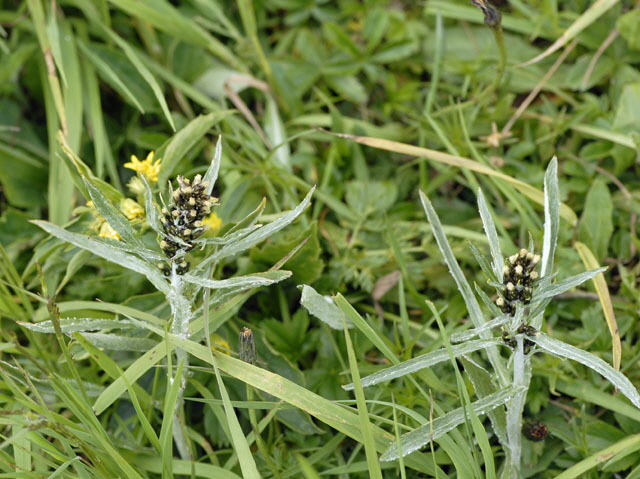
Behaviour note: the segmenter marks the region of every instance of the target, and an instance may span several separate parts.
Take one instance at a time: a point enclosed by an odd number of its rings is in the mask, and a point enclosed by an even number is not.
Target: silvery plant
[[[158,206],[145,175],[139,174],[138,184],[143,184],[145,222],[156,234],[159,244],[153,249],[143,242],[140,232],[123,213],[108,197],[112,188],[88,174],[83,175],[84,185],[94,207],[115,232],[109,237],[93,236],[72,232],[46,221],[34,221],[37,225],[53,236],[123,267],[144,275],[165,296],[172,314],[163,325],[131,316],[122,321],[85,318],[60,320],[63,332],[71,333],[82,332],[84,338],[99,346],[127,351],[129,343],[140,342],[139,334],[127,335],[115,330],[122,328],[144,330],[155,333],[154,347],[168,333],[184,339],[204,330],[204,339],[209,342],[209,322],[216,319],[207,317],[214,308],[253,288],[270,285],[288,278],[292,274],[276,266],[270,271],[218,280],[211,279],[212,272],[220,261],[245,251],[293,222],[309,206],[312,190],[298,206],[265,225],[257,223],[265,206],[264,201],[249,215],[220,236],[203,236],[207,226],[202,221],[218,203],[212,192],[219,173],[222,143],[218,141],[213,159],[204,176],[197,175],[191,180],[182,176],[176,177],[177,187],[173,190],[170,182],[168,199],[159,198],[163,207]],[[190,455],[181,413],[182,401],[189,361],[187,352],[176,347],[177,365],[168,368],[168,386],[176,390],[177,395],[173,436],[180,455],[186,460]],[[207,253],[199,264],[191,265],[186,255],[195,248],[202,249]],[[24,325],[39,332],[55,332],[51,321]],[[204,291],[205,301],[199,301]]]
[[[490,248],[491,258],[487,259],[478,249],[471,245],[474,254],[498,296],[493,302],[481,288],[472,289],[453,254],[437,214],[427,196],[420,192],[420,198],[439,248],[465,302],[473,328],[453,335],[445,341],[446,347],[394,365],[363,378],[362,387],[373,386],[457,358],[465,365],[465,371],[474,387],[476,399],[421,426],[400,436],[399,442],[392,442],[379,459],[393,461],[419,450],[458,426],[479,416],[488,416],[495,434],[506,454],[501,473],[503,479],[521,478],[522,419],[525,400],[531,379],[531,359],[535,351],[579,362],[603,376],[636,406],[640,408],[640,395],[627,377],[594,355],[551,337],[540,330],[546,309],[553,297],[583,283],[607,268],[599,268],[559,281],[552,269],[558,234],[560,205],[557,176],[557,161],[554,157],[547,168],[544,186],[544,211],[545,217],[542,250],[540,255],[533,251],[533,240],[528,246],[506,257],[501,250],[496,228],[481,190],[477,193],[479,210]],[[313,314],[329,323],[338,315],[329,299],[321,296],[304,286],[302,303]],[[489,367],[485,367],[470,357],[471,353],[485,351]],[[429,303],[433,313],[439,319],[437,310]],[[349,383],[344,389],[353,390],[355,385]],[[501,354],[500,349],[506,349],[507,355]],[[540,435],[546,431],[532,431]]]

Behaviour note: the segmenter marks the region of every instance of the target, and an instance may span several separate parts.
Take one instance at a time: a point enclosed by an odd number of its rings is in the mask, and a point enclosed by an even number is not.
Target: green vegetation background
[[[313,185],[319,185],[305,218],[247,254],[219,266],[218,277],[268,269],[308,236],[309,240],[287,264],[294,276],[281,284],[256,292],[222,322],[214,341],[236,351],[242,326],[254,329],[259,365],[328,400],[354,406],[353,396],[340,387],[351,381],[348,352],[354,352],[362,376],[382,368],[387,360],[365,335],[354,331],[350,341],[301,309],[298,285],[308,284],[324,295],[342,293],[398,358],[405,359],[442,347],[441,335],[423,299],[431,299],[442,313],[448,333],[468,328],[464,304],[438,252],[418,200],[419,188],[431,198],[469,280],[485,288],[486,280],[467,245],[468,239],[486,249],[475,201],[479,185],[494,208],[505,253],[527,246],[530,234],[540,248],[543,208],[510,181],[486,173],[487,168],[540,189],[546,165],[557,154],[562,200],[579,221],[562,223],[557,262],[559,278],[587,270],[573,244],[586,243],[598,263],[610,267],[605,275],[622,343],[622,371],[640,385],[638,217],[640,210],[640,9],[626,1],[513,1],[501,6],[508,67],[496,90],[482,93],[496,79],[499,51],[480,10],[463,1],[195,0],[0,1],[0,339],[0,474],[4,477],[240,477],[242,468],[212,369],[195,363],[187,390],[186,417],[197,467],[173,457],[170,441],[160,454],[145,436],[141,413],[158,433],[165,424],[162,366],[140,379],[140,411],[125,394],[96,416],[91,402],[154,342],[144,337],[90,353],[77,338],[28,332],[20,323],[47,319],[46,305],[35,294],[56,293],[62,317],[115,317],[120,313],[94,302],[129,306],[167,319],[167,307],[145,278],[49,238],[28,220],[43,219],[87,233],[88,218],[73,212],[87,201],[77,188],[57,132],[94,173],[125,194],[132,172],[122,167],[132,156],[167,155],[169,139],[185,131],[184,150],[163,176],[202,173],[210,162],[218,135],[222,133],[223,163],[216,190],[223,227],[240,220],[267,197],[266,219],[296,206]],[[606,382],[583,367],[542,355],[536,359],[525,415],[546,422],[552,434],[542,443],[526,442],[523,460],[526,477],[569,477],[640,477],[638,446],[617,449],[612,460],[597,453],[640,434],[640,412],[615,395]],[[225,372],[224,382],[263,477],[370,477],[363,442],[301,405],[291,407],[261,392],[248,404],[242,373]],[[612,362],[611,339],[595,289],[568,292],[550,306],[544,331]],[[413,383],[400,381],[365,389],[371,422],[394,434],[394,421],[405,432],[430,416],[429,402]],[[462,478],[460,464],[469,459],[481,475],[481,458],[470,432],[461,426],[452,437],[454,450],[437,443],[406,463],[382,463],[384,477],[430,477],[429,468]],[[447,364],[415,375],[418,383],[445,412],[460,405],[453,367]],[[90,399],[77,394],[59,341],[67,342]],[[264,444],[258,451],[247,408],[256,408]],[[550,53],[531,65],[522,64],[551,48]],[[491,440],[498,465],[504,452]],[[459,168],[449,164],[459,158],[473,160]]]

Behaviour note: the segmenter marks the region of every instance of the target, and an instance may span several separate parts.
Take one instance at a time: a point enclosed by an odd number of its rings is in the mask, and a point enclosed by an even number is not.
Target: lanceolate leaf
[[[601,375],[630,400],[636,407],[640,408],[640,395],[635,387],[625,375],[608,365],[606,362],[594,355],[563,342],[552,338],[543,333],[538,332],[538,334],[529,338],[546,351],[554,355],[576,361],[592,369]]]
[[[209,186],[205,190],[208,195],[211,195],[215,184],[217,180],[222,158],[222,137],[219,135],[216,145],[213,159],[212,159],[211,163],[204,176],[203,181],[208,182]]]
[[[559,226],[559,214],[560,209],[559,190],[557,176],[557,160],[554,156],[549,165],[545,174],[544,185],[544,209],[545,217],[543,243],[541,262],[541,277],[551,274],[557,241]]]
[[[113,329],[132,328],[131,322],[126,320],[119,320],[103,318],[67,318],[59,320],[62,332],[67,333],[82,331],[94,331],[106,329]],[[30,330],[43,333],[54,333],[55,329],[51,320],[47,320],[36,323],[19,322],[17,323]]]
[[[465,412],[464,408],[459,408],[436,419],[431,423],[428,423],[412,431],[401,436],[400,440],[403,457],[418,450],[433,440],[437,440],[441,436],[450,431],[465,421]],[[471,405],[474,411],[478,415],[483,415],[504,404],[518,393],[524,391],[524,387],[511,387],[499,391],[483,398],[475,402]],[[399,458],[397,445],[394,442],[382,455],[380,459],[383,461],[392,461]]]
[[[448,353],[444,348],[428,353],[390,367],[368,376],[362,379],[362,386],[365,387],[398,378],[406,375],[432,366],[449,359]],[[455,357],[471,353],[471,352],[495,346],[500,344],[504,344],[501,339],[485,339],[481,340],[469,341],[463,344],[452,346],[452,351]],[[346,390],[353,390],[353,384],[349,384],[342,387]]]
[[[451,249],[441,224],[438,216],[426,195],[420,190],[420,198],[424,209],[427,216],[437,243],[450,272],[456,283],[459,290],[462,295],[468,310],[470,318],[477,329],[485,322],[484,317],[478,302]],[[489,359],[502,385],[508,384],[508,378],[504,365],[495,348],[489,348],[488,353]],[[481,333],[481,338],[486,339],[490,338],[491,333],[487,331]]]
[[[498,279],[499,282],[502,282],[503,276],[503,271],[504,259],[502,255],[497,232],[491,214],[485,201],[484,194],[480,188],[478,191],[478,205],[485,232],[489,243],[492,259],[491,263],[495,275]]]
[[[243,276],[222,280],[212,280],[201,278],[195,275],[187,274],[181,276],[185,281],[205,288],[214,289],[228,289],[232,288],[243,289],[248,289],[272,284],[283,280],[291,276],[291,271],[272,271],[270,272],[258,273],[247,276]]]
[[[558,283],[550,284],[547,286],[536,291],[535,296],[539,300],[558,295],[567,291],[574,287],[579,285],[599,274],[607,270],[606,266],[589,271],[584,272],[566,279]]]
[[[144,247],[130,223],[124,215],[104,197],[104,195],[92,184],[88,178],[83,177],[83,180],[93,203],[98,211],[115,231],[122,237],[124,241],[132,245],[140,248]]]
[[[142,260],[130,254],[124,252],[118,248],[85,235],[70,232],[58,226],[48,222],[39,220],[31,221],[54,236],[76,246],[87,250],[107,260],[144,275],[158,290],[166,294],[169,294],[169,286],[166,280],[159,270]]]
[[[199,266],[198,269],[202,270],[212,263],[214,263],[219,260],[241,252],[262,241],[291,223],[306,209],[310,202],[313,193],[316,187],[314,187],[297,207],[283,214],[271,223],[262,227],[246,236],[240,240],[226,245],[203,261]]]

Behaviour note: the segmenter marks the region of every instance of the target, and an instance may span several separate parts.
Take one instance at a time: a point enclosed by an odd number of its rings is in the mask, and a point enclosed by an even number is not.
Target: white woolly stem
[[[192,315],[191,306],[183,292],[184,282],[181,275],[177,274],[177,267],[175,262],[171,262],[171,290],[168,297],[172,312],[172,333],[181,338],[187,338],[188,334],[188,326]],[[173,438],[180,456],[184,460],[192,460],[189,444],[186,432],[186,426],[181,418],[183,418],[183,395],[186,385],[186,375],[188,368],[188,354],[181,348],[176,348],[176,353],[178,364],[183,363],[180,375],[173,378],[169,377],[170,383],[174,381],[179,381],[179,386],[178,397],[174,413]]]

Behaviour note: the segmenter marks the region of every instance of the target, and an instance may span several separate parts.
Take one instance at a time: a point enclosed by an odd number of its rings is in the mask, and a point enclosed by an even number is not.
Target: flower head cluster
[[[169,208],[162,208],[161,221],[164,233],[163,237],[160,242],[160,247],[168,258],[177,264],[176,270],[177,274],[183,274],[189,269],[189,263],[184,260],[184,254],[195,247],[195,240],[203,234],[206,228],[203,220],[210,212],[213,205],[217,204],[217,199],[207,193],[208,183],[202,181],[201,175],[196,175],[192,182],[180,175],[177,179],[179,188],[173,192],[172,200]],[[167,265],[163,265],[164,273],[169,273],[170,269]]]
[[[496,303],[502,312],[511,315],[515,314],[515,303],[519,301],[523,304],[528,304],[531,300],[534,281],[538,279],[538,273],[534,271],[535,268],[540,259],[540,255],[535,255],[523,248],[517,253],[509,257],[503,269],[503,286],[499,291],[499,296]]]

